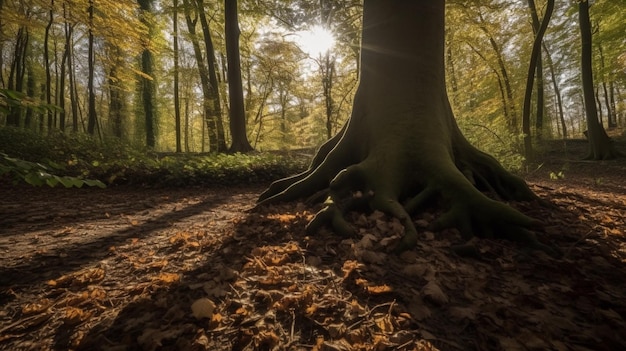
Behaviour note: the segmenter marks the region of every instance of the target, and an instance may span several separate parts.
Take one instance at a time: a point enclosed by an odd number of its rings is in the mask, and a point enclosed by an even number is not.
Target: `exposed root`
[[[524,215],[506,204],[487,197],[479,189],[489,192],[497,200],[536,200],[537,198],[522,180],[503,169],[495,159],[466,144],[455,150],[456,167],[437,165],[438,172],[425,172],[415,179],[405,179],[416,176],[414,172],[390,172],[396,167],[390,159],[372,161],[375,157],[382,158],[380,154],[372,153],[363,161],[351,164],[352,159],[341,158],[336,155],[347,155],[340,148],[345,144],[339,143],[315,169],[299,177],[282,191],[280,186],[268,189],[259,204],[277,201],[288,201],[307,196],[320,189],[327,188],[328,192],[324,208],[318,212],[306,228],[312,234],[324,227],[329,227],[342,236],[354,236],[355,230],[345,217],[349,211],[373,211],[377,210],[399,219],[404,228],[404,234],[395,251],[401,251],[414,248],[420,237],[410,216],[442,202],[448,209],[432,225],[433,231],[453,227],[458,229],[464,239],[468,240],[474,236],[488,238],[500,238],[515,241],[533,249],[538,249],[553,255],[557,253],[554,249],[540,243],[530,229],[540,227],[540,222]],[[397,184],[409,185],[398,194],[394,189]],[[329,182],[327,177],[334,171],[337,175]],[[400,199],[405,199],[404,203],[400,204]]]

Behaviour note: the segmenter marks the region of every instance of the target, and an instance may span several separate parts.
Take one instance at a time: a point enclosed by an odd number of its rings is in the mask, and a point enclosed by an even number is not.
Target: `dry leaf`
[[[214,310],[216,306],[214,302],[207,298],[200,298],[193,303],[191,307],[193,316],[198,319],[207,318],[212,318]]]
[[[63,318],[65,325],[75,325],[80,323],[86,320],[91,317],[91,313],[83,310],[79,308],[71,307],[67,307],[65,311]]]
[[[379,318],[375,319],[376,324],[383,333],[388,334],[389,334],[394,332],[394,328],[393,324],[389,315]]]
[[[180,275],[176,273],[168,273],[164,272],[159,274],[160,275],[153,280],[157,281],[162,282],[166,284],[170,284],[178,282],[180,279]]]
[[[393,288],[387,285],[379,285],[377,286],[368,286],[367,289],[368,293],[372,294],[373,295],[379,295],[388,293],[393,292]]]
[[[48,299],[43,299],[34,303],[29,303],[23,306],[22,308],[22,312],[24,315],[28,315],[40,313],[46,311],[52,304],[52,302]]]

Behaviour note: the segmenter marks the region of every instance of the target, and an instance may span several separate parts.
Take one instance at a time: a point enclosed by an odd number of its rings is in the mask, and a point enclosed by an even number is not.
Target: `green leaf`
[[[34,186],[40,186],[44,184],[44,182],[43,178],[36,173],[27,173],[24,177],[23,179],[29,184],[33,185]]]
[[[59,182],[59,178],[56,176],[54,176],[47,179],[46,180],[46,184],[51,187],[55,187]]]

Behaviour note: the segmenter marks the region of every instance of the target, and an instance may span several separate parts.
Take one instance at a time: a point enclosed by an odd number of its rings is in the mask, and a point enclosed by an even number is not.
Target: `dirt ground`
[[[360,235],[344,239],[325,231],[310,237],[303,232],[306,223],[317,209],[298,202],[250,211],[264,185],[249,185],[232,188],[197,188],[153,189],[125,187],[70,189],[0,185],[0,350],[379,350],[626,350],[626,161],[580,162],[573,143],[565,154],[557,142],[557,156],[543,155],[545,162],[525,176],[534,191],[554,206],[537,203],[515,203],[511,205],[546,223],[537,234],[540,241],[558,247],[564,254],[558,259],[507,241],[481,239],[470,242],[480,255],[460,257],[449,249],[462,241],[454,229],[432,234],[426,228],[436,214],[427,213],[415,218],[422,239],[415,249],[399,255],[389,253],[402,230],[399,223],[379,213],[351,216]]]

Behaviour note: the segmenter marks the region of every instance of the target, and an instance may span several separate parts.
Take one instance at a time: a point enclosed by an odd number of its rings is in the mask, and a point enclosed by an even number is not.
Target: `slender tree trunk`
[[[237,4],[237,0],[225,0],[225,35],[228,69],[228,76],[229,98],[230,106],[229,110],[230,116],[230,129],[232,142],[228,152],[248,152],[253,150],[248,140],[246,130],[246,123],[240,60],[239,45],[239,39],[240,31],[238,21]]]
[[[598,114],[598,118],[600,125],[604,126],[602,103],[600,97],[599,92],[599,88],[597,85],[595,88],[595,95],[594,93],[596,103],[596,107]]]
[[[52,87],[52,83],[50,63],[49,44],[50,30],[54,21],[54,0],[51,0],[50,3],[49,15],[49,19],[44,32],[44,42],[43,46],[44,52],[45,80],[45,100],[48,106],[52,105],[52,92],[51,94]],[[48,133],[52,132],[53,124],[53,119],[57,117],[53,116],[54,112],[50,109],[46,110],[47,117]]]
[[[110,44],[111,58],[111,65],[109,73],[109,119],[112,125],[112,134],[121,140],[124,136],[124,117],[126,102],[124,95],[124,91],[118,72],[118,70],[122,69],[125,61],[122,56],[123,54],[122,50],[115,44]]]
[[[141,21],[145,24],[148,29],[148,38],[146,39],[145,46],[141,55],[141,67],[144,74],[140,77],[141,85],[141,91],[143,110],[145,120],[146,144],[150,149],[156,147],[157,123],[158,113],[156,103],[156,89],[153,54],[151,50],[151,41],[154,35],[155,30],[150,16],[152,15],[154,0],[138,0],[141,12]]]
[[[496,55],[498,65],[500,72],[505,88],[508,104],[508,109],[510,114],[509,127],[513,133],[517,134],[518,130],[517,110],[515,106],[516,105],[510,80],[505,64],[503,55],[500,47],[486,27],[487,26],[481,25],[480,28],[487,36],[490,44]],[[482,21],[482,15],[481,18]]]
[[[567,128],[564,115],[562,99],[560,89],[557,80],[555,71],[555,67],[551,56],[545,43],[542,43],[545,54],[546,52],[546,57],[550,71],[550,74],[556,98],[558,109],[559,121],[560,121],[563,139],[568,139]]]
[[[604,97],[607,113],[607,124],[609,129],[616,128],[616,122],[611,105],[610,99],[607,87],[607,78],[608,74],[606,72],[605,60],[602,45],[599,43],[598,48],[600,59],[600,69],[602,76],[601,83],[603,90]]]
[[[609,79],[609,104],[611,112],[612,117],[613,115],[615,127],[619,126],[618,125],[618,117],[617,113],[615,95],[615,91],[613,79]]]
[[[35,74],[33,68],[32,60],[28,60],[27,67],[27,72],[26,93],[28,97],[34,97],[36,93],[36,83]],[[34,113],[33,109],[29,108],[25,110],[24,124],[24,128],[28,129],[32,128],[33,117]]]
[[[548,0],[546,10],[541,23],[537,30],[532,49],[527,77],[526,90],[524,98],[522,122],[523,126],[525,156],[527,160],[532,160],[533,156],[530,125],[530,109],[533,86],[534,82],[535,72],[540,73],[537,71],[538,63],[541,58],[541,44],[543,40],[543,36],[548,25],[554,8],[554,0]],[[529,5],[534,11],[535,7],[533,0],[529,0]],[[543,101],[539,101],[539,96],[537,103],[543,112]],[[541,97],[543,100],[543,93]],[[535,12],[535,16],[536,18],[536,9]],[[543,87],[541,89],[543,92]]]
[[[196,31],[198,16],[192,19],[191,14],[191,10],[189,0],[183,0],[185,17],[197,65],[203,96],[203,114],[205,123],[207,127],[207,133],[209,141],[209,151],[218,152],[224,151],[221,148],[219,136],[217,132],[215,120],[215,112],[213,109],[214,104],[213,103],[210,92],[210,81],[207,66],[204,60]]]
[[[335,64],[335,60],[331,56],[330,52],[326,52],[324,55],[323,61],[321,65],[322,77],[322,83],[325,106],[326,124],[327,138],[330,139],[334,134],[333,126],[334,106],[333,93],[335,70],[334,68]]]
[[[589,5],[588,0],[581,0],[578,4],[579,22],[581,37],[581,67],[582,85],[588,136],[589,142],[589,154],[586,159],[601,160],[612,159],[620,155],[616,150],[612,142],[609,138],[604,128],[598,119],[598,114],[594,97],[593,75],[592,62],[592,41],[591,24],[589,14]]]
[[[26,69],[26,63],[29,41],[29,33],[27,27],[23,26],[18,29],[16,36],[13,57],[9,73],[8,89],[23,92],[24,88],[24,81]],[[17,127],[20,126],[23,110],[19,107],[10,107],[6,122],[8,125]]]
[[[173,45],[174,67],[174,99],[175,121],[176,143],[176,152],[182,152],[181,137],[181,119],[180,108],[179,85],[179,56],[178,33],[178,0],[173,0]]]
[[[90,135],[94,135],[97,124],[96,102],[94,82],[95,66],[94,41],[93,28],[94,24],[93,20],[94,14],[94,7],[93,0],[89,0],[89,6],[88,10],[89,16],[88,43],[88,122],[87,131]]]
[[[542,138],[543,125],[545,106],[544,86],[543,71],[543,66],[542,51],[540,47],[537,53],[536,76],[537,80],[536,85],[537,96],[536,109],[536,116],[535,125],[537,140]],[[533,31],[536,37],[541,27],[536,7],[534,0],[527,0],[531,14]],[[548,2],[548,7],[552,6]]]
[[[217,147],[216,151],[221,152],[226,150],[226,145],[223,116],[220,97],[219,84],[217,77],[217,72],[215,54],[215,49],[213,43],[210,27],[205,14],[205,8],[203,0],[196,0],[197,2],[198,13],[204,38],[206,59],[207,63],[209,83],[209,90],[210,100],[213,104],[212,108],[213,114],[211,117],[211,123],[217,137]]]

